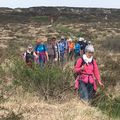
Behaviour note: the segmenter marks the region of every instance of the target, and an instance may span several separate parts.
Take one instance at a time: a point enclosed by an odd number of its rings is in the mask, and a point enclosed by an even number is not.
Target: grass
[[[48,16],[35,16],[30,18],[33,19],[31,20],[38,22],[43,22],[47,23],[51,21],[48,20],[50,20]]]
[[[102,112],[106,114],[111,118],[115,119],[119,119],[120,117],[120,99],[119,90],[116,90],[115,87],[118,83],[119,85],[119,79],[120,79],[119,75],[120,69],[120,61],[118,56],[116,60],[116,53],[118,52],[114,52],[114,54],[112,56],[106,53],[109,51],[105,51],[107,52],[102,52],[102,54],[104,57],[101,56],[103,63],[101,63],[105,66],[102,68],[101,67],[102,75],[101,73],[101,78],[103,81],[105,85],[104,91],[103,89],[100,89],[98,93],[97,93],[95,98],[92,102],[92,105],[99,108]],[[113,40],[115,39],[111,39],[110,41],[104,41],[109,45],[111,44],[108,42],[112,41],[114,45],[114,42],[117,42]],[[108,49],[109,47],[113,47],[111,46],[106,46],[108,47],[103,49]],[[117,50],[115,47],[113,50]]]
[[[44,67],[44,69],[41,69],[39,65],[34,65],[34,68],[32,69],[25,65],[26,64],[20,61],[16,60],[15,61],[15,67],[12,72],[12,73],[14,77],[13,84],[16,85],[21,86],[26,90],[30,92],[34,91],[38,91],[45,99],[48,99],[48,97],[54,97],[52,98],[59,96],[59,95],[62,91],[68,87],[70,87],[70,82],[72,78],[71,74],[68,68],[64,70],[60,67],[56,65],[49,65],[49,64]]]
[[[106,50],[109,50],[115,52],[120,52],[120,36],[115,36],[117,37],[109,37],[104,41],[103,46]]]
[[[119,96],[116,98],[112,99],[112,96],[109,96],[106,92],[101,90],[96,98],[93,99],[92,104],[94,106],[99,108],[102,112],[106,114],[111,118],[116,119],[116,118],[120,118],[120,96]]]

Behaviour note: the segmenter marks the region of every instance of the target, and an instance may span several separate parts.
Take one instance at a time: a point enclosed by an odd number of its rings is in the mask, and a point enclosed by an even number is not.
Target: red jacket
[[[81,59],[83,58],[79,58],[74,68],[74,70],[76,73],[80,73],[79,74],[76,80],[75,84],[75,88],[77,88],[78,90],[79,86],[79,80],[81,80],[86,83],[90,82],[90,83],[94,85],[94,90],[98,89],[97,88],[95,79],[99,81],[101,81],[99,72],[98,67],[96,61],[97,60],[93,60],[93,63],[84,64],[83,67],[84,65],[84,70],[81,69],[82,66],[81,65],[83,60]]]

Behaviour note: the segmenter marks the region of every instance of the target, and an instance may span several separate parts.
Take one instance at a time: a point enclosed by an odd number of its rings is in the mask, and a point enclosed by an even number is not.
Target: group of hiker
[[[49,62],[50,63],[57,62],[57,61],[61,63],[62,64],[64,64],[66,60],[67,61],[74,60],[81,56],[85,51],[85,47],[89,44],[91,44],[91,43],[89,40],[88,42],[83,38],[80,37],[78,40],[73,40],[70,38],[66,38],[63,36],[59,39],[61,40],[57,40],[56,37],[48,38],[47,42],[42,41],[42,39],[38,39],[36,40],[36,44],[34,48],[32,45],[29,45],[26,51],[23,56],[24,56],[24,58],[27,64],[30,65],[34,62],[39,64],[43,67],[45,63]]]
[[[50,64],[54,64],[54,62],[58,62],[62,64],[63,66],[65,61],[76,61],[73,69],[75,76],[75,90],[77,90],[82,101],[87,101],[87,102],[91,100],[97,89],[96,81],[97,83],[97,80],[100,86],[104,86],[102,82],[101,83],[100,75],[99,71],[98,66],[95,59],[94,58],[94,48],[91,42],[92,41],[88,41],[81,37],[76,40],[74,40],[70,38],[66,38],[63,36],[59,39],[61,40],[57,40],[56,37],[48,38],[47,42],[45,43],[40,39],[38,39],[37,38],[35,47],[34,47],[31,45],[29,45],[26,51],[23,55],[27,65],[30,66],[31,66],[33,62],[34,62],[40,65],[40,67],[44,68],[44,66],[48,61]]]

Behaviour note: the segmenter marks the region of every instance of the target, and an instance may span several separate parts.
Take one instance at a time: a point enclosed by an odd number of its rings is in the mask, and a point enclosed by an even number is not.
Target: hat
[[[53,35],[52,40],[56,40],[56,37],[54,36]]]
[[[61,36],[61,39],[65,39],[64,36]]]
[[[93,45],[87,45],[85,49],[85,52],[94,52],[94,48]]]
[[[69,38],[68,41],[72,42],[72,40],[73,39]]]
[[[91,44],[91,41],[88,41],[88,44]]]
[[[84,43],[86,43],[88,41],[84,39]]]
[[[32,44],[28,45],[28,49],[32,49],[34,47],[31,45]]]
[[[84,38],[80,37],[78,41],[84,41]]]

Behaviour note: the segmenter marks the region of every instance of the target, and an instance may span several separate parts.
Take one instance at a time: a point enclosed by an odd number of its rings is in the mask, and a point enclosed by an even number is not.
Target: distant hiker
[[[79,45],[80,43],[81,49],[81,56],[83,54],[84,44],[84,38],[80,37],[78,40]]]
[[[85,53],[85,49],[88,44],[87,45],[87,40],[84,40],[83,43],[83,55]]]
[[[75,44],[74,51],[74,56],[76,60],[79,56],[80,58],[81,47],[79,43],[77,41]]]
[[[55,43],[54,39],[56,38],[51,38],[53,39],[48,39],[46,47],[47,47],[48,55],[50,64],[51,63],[55,60],[56,55],[55,46],[54,41]]]
[[[87,45],[91,45],[91,40],[90,42],[89,40]]]
[[[59,40],[58,46],[60,58],[60,61],[63,65],[65,58],[65,54],[66,46],[64,42],[65,39],[62,35],[60,42]]]
[[[64,39],[65,49],[65,59],[66,61],[68,57],[69,47],[69,46],[67,38]]]
[[[32,65],[34,61],[34,55],[33,46],[31,45],[29,45],[26,51],[23,55],[24,58],[27,65],[31,67],[32,67]]]
[[[73,41],[72,40],[71,38],[69,41],[69,51],[68,60],[73,60],[74,52],[74,47],[75,45]]]
[[[38,58],[37,62],[42,66],[40,67],[43,67],[45,63],[49,60],[46,46],[45,45],[42,40],[39,39],[36,41],[35,52],[38,57]]]
[[[103,85],[103,83],[101,81],[99,72],[98,67],[96,61],[93,57],[94,49],[92,45],[88,45],[87,47],[86,45],[85,51],[85,55],[84,53],[83,57],[78,59],[74,68],[74,70],[77,74],[78,72],[78,75],[75,82],[75,88],[78,89],[78,90],[80,94],[80,98],[85,101],[88,101],[92,99],[93,95],[97,89],[96,82],[96,80],[98,81],[98,82],[102,87]],[[96,77],[96,79],[95,81],[94,77],[95,79]]]
[[[53,38],[55,50],[55,61],[59,61],[59,49],[58,42],[55,37]]]

